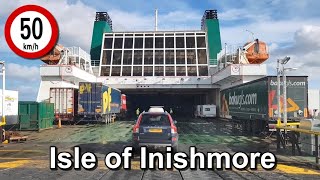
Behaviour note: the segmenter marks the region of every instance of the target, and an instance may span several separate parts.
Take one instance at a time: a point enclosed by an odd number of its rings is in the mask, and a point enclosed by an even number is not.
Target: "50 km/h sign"
[[[30,59],[34,59],[39,58],[43,56],[49,52],[55,45],[59,34],[57,22],[51,13],[47,10],[42,7],[35,5],[28,5],[17,8],[9,17],[6,22],[5,27],[5,36],[8,46],[18,55],[24,58]]]

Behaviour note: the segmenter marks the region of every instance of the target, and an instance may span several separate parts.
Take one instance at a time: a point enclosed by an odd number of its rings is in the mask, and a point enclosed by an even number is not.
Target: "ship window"
[[[197,47],[200,48],[205,48],[206,47],[205,38],[206,37],[197,37]]]
[[[123,64],[126,65],[131,65],[132,63],[132,51],[130,50],[124,50],[123,60]]]
[[[165,76],[175,76],[175,71],[174,66],[167,66],[165,70],[166,73]]]
[[[134,47],[137,48],[142,48],[143,46],[143,38],[135,38],[135,40]]]
[[[187,67],[188,75],[189,76],[197,76],[197,67],[195,66],[189,66]]]
[[[142,76],[142,67],[140,66],[134,66],[133,69],[133,76]]]
[[[184,33],[176,33],[177,36],[184,36]]]
[[[163,41],[163,37],[159,38],[161,37],[157,37],[156,39],[155,37],[155,47],[158,48],[163,48],[163,44],[164,46],[163,42],[164,43]]]
[[[111,61],[111,50],[104,50],[103,53],[102,61],[102,65],[110,65]]]
[[[108,66],[101,66],[101,76],[110,76],[110,67]]]
[[[115,65],[121,65],[122,51],[120,50],[114,50],[113,55],[113,60],[112,64]]]
[[[131,66],[123,66],[122,75],[123,76],[131,76]]]
[[[134,64],[138,65],[142,64],[142,50],[135,50],[134,53]]]
[[[124,38],[115,38],[115,42],[114,47],[116,49],[122,49],[123,39]]]
[[[164,76],[164,67],[162,66],[155,66],[155,76]]]
[[[153,38],[145,38],[145,48],[153,48]]]
[[[193,50],[187,50],[187,64],[196,64],[196,52],[193,48]]]
[[[186,67],[184,66],[177,66],[176,68],[177,72],[177,76],[186,76]]]
[[[176,64],[185,64],[185,51],[183,50],[177,50],[176,53]]]
[[[174,38],[172,37],[166,37],[165,40],[165,47],[168,48],[174,48]]]
[[[174,64],[175,63],[174,60],[174,51],[172,50],[166,50],[165,53],[165,64]]]
[[[145,66],[144,69],[144,76],[153,76],[153,67],[151,66]]]
[[[105,38],[104,47],[106,49],[111,49],[112,48],[113,38]]]
[[[186,44],[187,48],[195,48],[195,37],[186,37]]]
[[[156,50],[155,53],[155,64],[164,64],[164,51],[162,50]]]
[[[120,76],[121,67],[119,66],[113,66],[112,69],[111,76]]]
[[[201,64],[207,64],[207,57],[206,50],[204,49],[200,49],[196,50],[198,51],[198,63]]]
[[[144,54],[144,64],[153,64],[153,51],[151,50],[146,50]]]
[[[201,66],[197,67],[199,68],[199,76],[208,76],[208,67],[206,66]]]
[[[125,38],[125,42],[124,47],[126,49],[131,49],[133,46],[133,38]]]
[[[176,37],[176,48],[184,48],[184,37]]]

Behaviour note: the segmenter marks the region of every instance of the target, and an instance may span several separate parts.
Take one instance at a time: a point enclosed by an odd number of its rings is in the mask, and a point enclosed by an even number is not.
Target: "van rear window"
[[[140,125],[149,126],[170,126],[170,121],[168,117],[168,115],[160,114],[144,114],[142,117],[142,119],[140,123]]]

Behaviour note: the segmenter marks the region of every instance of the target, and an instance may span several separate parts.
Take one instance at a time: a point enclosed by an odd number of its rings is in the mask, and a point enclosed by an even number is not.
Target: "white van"
[[[150,106],[149,110],[147,111],[150,112],[165,112],[164,108],[162,107],[164,106]]]
[[[216,105],[210,104],[206,105],[197,105],[195,109],[195,117],[199,117],[203,118],[210,117],[216,117]]]

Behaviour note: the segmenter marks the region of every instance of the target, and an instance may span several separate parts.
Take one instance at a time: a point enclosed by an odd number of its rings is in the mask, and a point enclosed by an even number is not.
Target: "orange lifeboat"
[[[253,45],[249,47],[246,51],[247,51],[246,56],[250,64],[260,64],[267,60],[269,58],[269,54],[267,48],[267,44],[264,42],[257,39],[256,39]],[[245,46],[251,43],[251,42],[247,43],[246,42]]]
[[[61,52],[63,51],[63,46],[58,44],[49,52],[49,53],[41,58],[40,59],[45,63],[50,65],[54,65],[58,64],[61,58],[62,54]]]

